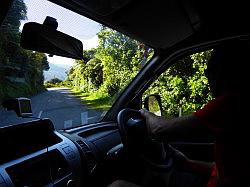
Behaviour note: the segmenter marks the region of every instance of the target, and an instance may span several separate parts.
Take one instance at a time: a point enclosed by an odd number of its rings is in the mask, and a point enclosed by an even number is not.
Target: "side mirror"
[[[162,102],[161,101],[160,95],[156,94],[150,94],[146,96],[144,100],[144,108],[145,108],[149,111],[159,116],[162,116],[163,114]]]
[[[14,98],[16,99],[11,99],[5,100],[2,104],[3,107],[7,109],[7,111],[14,110],[16,113],[18,117],[28,117],[32,116],[31,101],[30,99],[26,98]]]
[[[29,23],[24,24],[23,29],[21,35],[21,41],[20,43],[22,48],[34,51],[36,51],[49,54],[50,55],[55,55],[76,59],[83,59],[83,45],[81,41],[68,35],[56,30],[56,29],[50,26],[33,22],[29,22]]]

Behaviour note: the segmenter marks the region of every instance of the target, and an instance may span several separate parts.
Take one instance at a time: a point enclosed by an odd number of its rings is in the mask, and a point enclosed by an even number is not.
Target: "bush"
[[[53,79],[46,81],[44,84],[46,88],[57,87],[59,87],[63,85],[63,81],[57,78],[53,78]]]
[[[43,86],[35,88],[31,88],[29,84],[25,83],[14,83],[6,81],[5,84],[0,84],[0,102],[4,100],[5,99],[9,98],[24,97],[29,97],[40,92],[45,91],[45,88]]]

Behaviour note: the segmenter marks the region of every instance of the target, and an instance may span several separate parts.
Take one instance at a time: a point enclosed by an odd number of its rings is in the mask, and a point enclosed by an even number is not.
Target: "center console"
[[[15,186],[44,186],[51,183],[51,182],[65,177],[66,176],[70,175],[71,171],[71,170],[67,161],[60,152],[56,149],[51,151],[47,152],[35,157],[22,162],[18,163],[6,168],[6,171],[10,177],[12,182]]]

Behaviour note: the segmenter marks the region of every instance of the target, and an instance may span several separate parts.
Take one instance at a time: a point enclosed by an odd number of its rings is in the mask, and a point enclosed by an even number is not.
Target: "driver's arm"
[[[179,140],[183,140],[190,139],[188,140],[196,139],[200,137],[202,138],[207,137],[207,136],[212,134],[212,132],[206,126],[201,124],[199,120],[196,116],[192,114],[187,116],[178,117],[169,119],[164,117],[158,116],[146,110],[142,109],[140,111],[142,116],[146,119],[146,123],[148,130],[149,135],[153,138],[165,138],[169,141]]]
[[[156,115],[146,110],[142,109],[140,111],[143,117],[145,117],[149,135],[155,138],[165,138],[169,141],[175,140],[190,139],[202,137],[206,137],[209,133],[210,136],[212,133],[206,126],[201,124],[198,118],[193,114],[186,116],[169,119],[162,117]],[[184,170],[199,174],[205,176],[210,176],[211,172],[215,166],[213,162],[211,163],[189,159],[183,154],[177,150],[172,147],[175,151],[175,157],[178,161],[177,162],[179,166]]]

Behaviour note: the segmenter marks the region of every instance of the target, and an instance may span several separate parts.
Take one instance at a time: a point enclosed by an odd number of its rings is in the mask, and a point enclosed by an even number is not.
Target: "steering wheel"
[[[173,163],[172,151],[169,147],[168,144],[161,141],[152,140],[148,135],[145,119],[141,116],[140,111],[127,108],[120,111],[117,118],[118,123],[118,127],[124,149],[134,154],[142,159],[147,165],[153,169],[158,171],[162,171],[166,172],[172,169]]]

